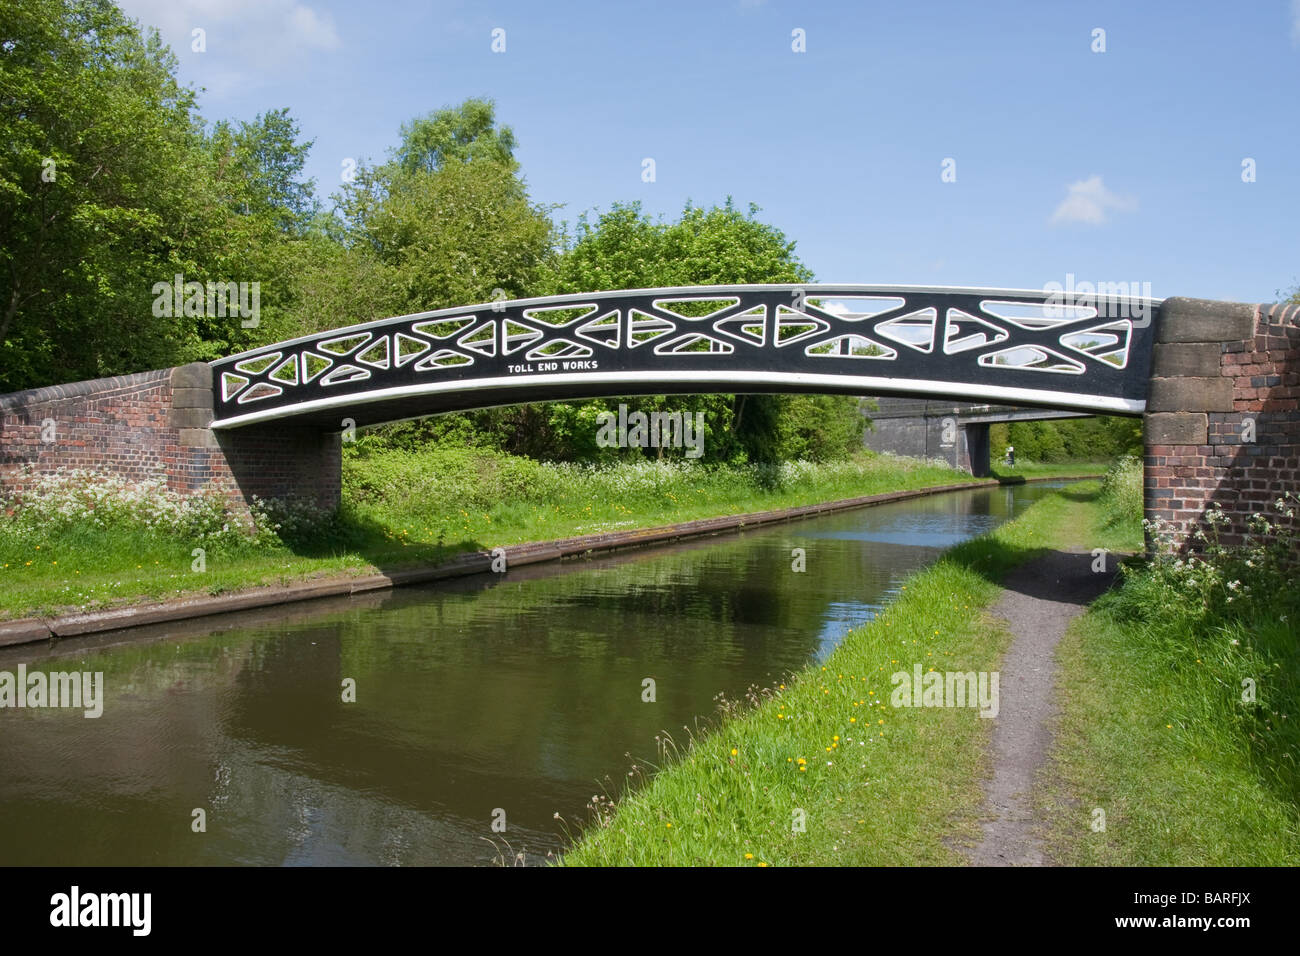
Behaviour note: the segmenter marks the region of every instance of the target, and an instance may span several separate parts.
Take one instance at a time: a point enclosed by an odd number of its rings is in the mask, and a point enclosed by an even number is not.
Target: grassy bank
[[[1064,709],[1052,761],[1040,788],[1039,807],[1050,824],[1047,836],[1050,853],[1060,862],[1081,865],[1300,865],[1300,601],[1295,568],[1281,563],[1281,552],[1259,547],[1233,552],[1212,548],[1202,561],[1165,560],[1134,568],[1120,588],[1097,602],[1073,627],[1061,644],[1057,689]],[[1092,828],[1096,808],[1105,811],[1105,831]]]
[[[565,864],[858,865],[956,864],[964,861],[957,847],[975,840],[992,723],[969,708],[906,708],[890,706],[891,674],[921,664],[924,670],[994,672],[1011,637],[984,610],[999,594],[998,582],[1006,572],[1050,546],[1129,548],[1141,543],[1131,524],[1107,526],[1099,484],[1085,482],[1043,500],[990,534],[952,549],[935,565],[909,579],[901,595],[878,619],[850,633],[823,666],[812,666],[787,683],[764,693],[759,707],[723,719],[718,729],[679,749],[669,744],[665,768],[642,788],[625,797],[614,812],[593,819],[574,849],[564,857]],[[801,816],[805,832],[795,832]]]
[[[1103,475],[1114,462],[1074,462],[1053,464],[1019,461],[1013,467],[996,461],[991,464],[991,475],[1002,481],[1013,482],[1024,479],[1090,477]]]
[[[847,461],[822,464],[794,462],[772,467],[706,467],[680,462],[642,462],[603,467],[551,464],[495,453],[449,449],[421,453],[349,451],[344,460],[344,507],[326,516],[303,509],[264,511],[254,529],[242,529],[218,497],[181,499],[159,487],[130,486],[87,475],[68,475],[0,508],[0,618],[44,615],[197,594],[218,594],[265,584],[287,584],[326,574],[363,573],[437,563],[463,551],[605,531],[627,529],[974,480],[941,464],[865,453]]]

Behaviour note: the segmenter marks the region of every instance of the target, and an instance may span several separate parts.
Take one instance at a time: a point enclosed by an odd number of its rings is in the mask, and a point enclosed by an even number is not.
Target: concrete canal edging
[[[492,572],[493,557],[490,552],[469,552],[436,566],[396,570],[361,576],[339,575],[283,586],[255,587],[225,595],[183,598],[44,618],[29,618],[0,622],[0,647],[96,634],[288,603],[347,595]],[[990,479],[857,497],[804,506],[702,519],[660,527],[586,535],[503,547],[507,567],[536,564],[594,552],[610,551],[794,520],[839,511],[949,492],[998,486],[1005,483]],[[1090,476],[1026,478],[1024,483],[1095,478]]]

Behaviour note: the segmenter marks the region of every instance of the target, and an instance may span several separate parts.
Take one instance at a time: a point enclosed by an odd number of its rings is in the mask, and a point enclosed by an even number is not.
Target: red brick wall
[[[1161,333],[1157,339],[1176,342],[1183,353],[1162,355],[1158,344],[1153,374],[1170,382],[1169,388],[1154,389],[1147,425],[1146,470],[1146,516],[1171,522],[1185,544],[1203,521],[1205,510],[1216,504],[1232,519],[1219,536],[1224,544],[1240,543],[1250,516],[1258,512],[1276,518],[1273,502],[1284,494],[1300,492],[1300,306],[1270,305],[1247,307],[1169,299],[1174,326],[1180,316],[1201,309],[1181,336],[1174,328]],[[1225,335],[1208,355],[1196,357],[1194,343],[1213,334],[1236,331],[1238,336]],[[1254,420],[1254,441],[1248,441],[1247,420]],[[1214,322],[1214,305],[1222,306],[1222,321]],[[1227,310],[1250,309],[1248,314],[1231,313]]]
[[[93,469],[137,482],[163,477],[171,490],[187,494],[206,488],[220,489],[237,503],[250,501],[254,495],[266,498],[304,497],[333,508],[340,498],[341,462],[339,436],[281,428],[273,431],[246,429],[215,435],[192,418],[205,404],[201,388],[192,387],[206,375],[206,366],[189,366],[0,395],[0,496],[19,488],[21,467],[29,464],[37,474],[48,474],[60,469]],[[41,439],[45,422],[53,423],[53,442]],[[183,408],[175,408],[174,396],[188,392]],[[211,418],[210,383],[205,417]]]
[[[106,471],[137,481],[165,473],[168,458],[176,455],[169,419],[171,396],[170,369],[88,382],[80,382],[0,396],[0,482],[11,488],[22,465],[30,463],[38,473],[80,468]],[[42,441],[42,427],[46,420],[53,425],[54,441]]]

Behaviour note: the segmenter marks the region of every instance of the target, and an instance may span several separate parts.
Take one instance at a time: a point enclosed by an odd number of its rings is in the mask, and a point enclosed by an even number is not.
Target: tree
[[[314,181],[302,179],[303,169],[313,142],[299,142],[300,129],[286,107],[261,114],[251,122],[244,121],[234,125],[224,120],[216,123],[208,139],[208,150],[215,164],[216,178],[224,188],[226,205],[236,213],[266,217],[283,233],[296,234],[305,229],[319,208],[314,196]]]
[[[534,284],[551,248],[551,228],[545,210],[530,203],[524,186],[508,167],[492,161],[452,164],[433,172],[400,177],[368,216],[363,228],[366,240],[378,260],[391,268],[400,290],[397,304],[401,311],[418,311],[492,300],[498,289],[508,298],[522,297]]]
[[[154,319],[149,309],[151,283],[187,265],[185,251],[174,239],[183,221],[187,180],[199,163],[198,134],[191,116],[194,94],[175,83],[175,57],[153,37],[146,42],[114,4],[89,0],[14,0],[0,24],[0,137],[5,143],[0,164],[0,390],[156,366],[171,357],[184,333],[184,319]]]
[[[12,0],[0,22],[0,188],[0,391],[148,369],[230,353],[262,341],[297,294],[295,276],[304,251],[296,244],[312,206],[312,184],[300,176],[308,144],[297,143],[297,128],[285,109],[264,114],[251,123],[217,123],[209,133],[195,109],[194,92],[176,82],[176,59],[153,30],[147,36],[107,0]],[[187,281],[260,283],[262,312],[271,320],[253,328],[244,316],[187,315],[184,308],[155,309],[158,283],[169,287],[178,273]]]
[[[513,155],[516,144],[513,132],[509,126],[496,127],[495,106],[491,100],[470,98],[457,107],[440,109],[403,125],[401,129],[401,145],[394,151],[393,162],[403,174],[434,173],[453,164],[477,161],[493,162],[514,172],[518,169]]]
[[[841,458],[861,448],[868,420],[862,412],[859,400],[826,395],[791,395],[785,401],[778,427],[779,442],[776,452],[783,458],[823,461]],[[853,413],[848,415],[848,400],[854,403]]]
[[[514,136],[508,127],[496,127],[491,101],[470,99],[458,107],[440,110],[401,126],[401,140],[384,164],[360,166],[355,182],[345,185],[335,201],[339,219],[335,235],[344,250],[329,265],[367,278],[382,274],[387,291],[380,299],[388,315],[487,301],[502,292],[508,297],[527,296],[538,281],[553,246],[549,209],[531,203],[513,158]],[[342,297],[350,300],[346,276],[337,283]]]
[[[554,294],[657,286],[812,281],[812,273],[794,256],[795,245],[778,230],[756,219],[758,208],[751,204],[747,215],[740,214],[729,197],[723,206],[704,209],[687,204],[679,220],[667,224],[654,222],[642,212],[640,203],[616,204],[593,224],[585,213],[579,217],[576,235],[570,243],[567,233],[563,234],[564,253],[557,261],[547,291]]]
[[[1014,446],[1019,460],[1046,462],[1068,461],[1107,461],[1126,455],[1141,455],[1143,446],[1141,419],[1116,416],[1091,417],[996,424],[990,425],[990,448],[995,457],[1000,457],[1008,443]]]

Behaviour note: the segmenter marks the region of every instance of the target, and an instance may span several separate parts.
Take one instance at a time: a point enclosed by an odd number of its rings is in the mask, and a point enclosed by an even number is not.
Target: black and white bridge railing
[[[1152,335],[1159,300],[1133,298],[1071,299],[1039,291],[811,284],[695,287],[606,292],[498,302],[380,320],[328,331],[214,361],[215,429],[290,419],[335,430],[351,422],[369,424],[454,410],[539,400],[641,394],[792,391],[936,396],[1137,415],[1145,408]]]

